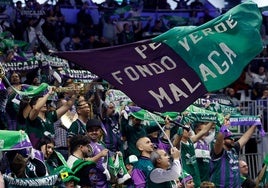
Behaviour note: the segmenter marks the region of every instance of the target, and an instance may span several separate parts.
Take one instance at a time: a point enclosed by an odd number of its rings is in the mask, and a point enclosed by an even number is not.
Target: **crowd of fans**
[[[228,128],[230,123],[227,117],[221,127],[216,126],[214,122],[198,122],[194,125],[179,127],[166,116],[161,128],[157,125],[146,126],[142,124],[142,119],[128,112],[125,106],[117,106],[114,100],[107,101],[108,91],[114,88],[101,79],[88,85],[83,92],[77,88],[77,84],[71,79],[64,80],[62,86],[69,89],[58,92],[56,87],[48,87],[47,91],[41,95],[18,97],[18,91],[27,91],[26,84],[38,86],[52,75],[42,72],[19,72],[15,71],[8,74],[8,81],[2,80],[0,88],[2,100],[7,102],[1,105],[1,119],[0,126],[1,130],[23,130],[28,136],[34,149],[33,151],[21,150],[2,152],[0,167],[3,174],[13,178],[39,178],[51,176],[57,173],[61,174],[59,180],[54,184],[58,187],[113,187],[183,187],[187,188],[196,187],[252,187],[262,184],[261,180],[265,177],[261,172],[256,181],[250,179],[246,162],[239,157],[239,153],[254,133],[257,126],[253,125],[239,138],[235,138]],[[166,21],[163,16],[152,24],[152,18],[148,17],[143,21],[141,15],[144,7],[149,8],[169,8],[167,1],[157,1],[160,4],[149,4],[156,1],[147,1],[123,2],[120,6],[114,1],[108,1],[102,5],[97,5],[90,1],[70,1],[59,0],[56,5],[45,3],[41,5],[34,0],[28,0],[24,2],[18,1],[14,6],[6,4],[1,11],[6,16],[1,23],[0,33],[10,32],[14,40],[25,41],[30,44],[27,48],[27,52],[49,54],[51,50],[66,51],[107,47],[134,42],[162,33],[179,24],[173,21]],[[258,83],[264,83],[268,81],[265,71],[265,67],[262,63],[256,72],[250,65],[246,68],[244,74],[231,86],[225,89],[222,93],[226,92],[234,106],[240,106],[240,100],[236,98],[236,92],[241,89],[255,89]],[[197,0],[188,7],[187,1],[178,1],[178,8],[184,8],[193,10],[185,25],[200,25],[214,18],[205,9],[202,3]],[[61,7],[75,6],[79,9],[77,16],[77,23],[73,24],[67,23],[64,16],[61,12]],[[14,47],[3,50],[0,59],[4,62],[12,62],[19,51]],[[261,95],[256,96],[256,100],[268,97],[268,89],[261,89]],[[38,163],[32,151],[43,154],[43,159]],[[267,24],[263,24],[262,32],[265,37],[268,33]],[[195,9],[204,9],[204,14],[198,18]],[[265,47],[259,58],[267,57],[267,52]],[[52,79],[48,84],[55,85],[56,81]],[[118,13],[118,8],[128,8]],[[128,103],[134,110],[136,104]],[[264,170],[268,161],[264,160]],[[3,177],[0,172],[0,185]],[[6,178],[6,188],[9,182]]]
[[[150,2],[157,2],[153,1],[142,2],[144,1],[127,2],[123,1],[120,7],[116,1],[108,1],[100,5],[95,4],[91,1],[78,1],[73,5],[68,1],[59,1],[54,5],[48,4],[49,0],[43,4],[39,4],[36,0],[28,0],[24,2],[18,1],[14,4],[2,6],[2,11],[3,19],[1,23],[2,30],[7,30],[13,32],[15,40],[24,40],[31,44],[30,51],[41,44],[38,43],[44,43],[41,38],[44,36],[56,50],[63,51],[98,48],[128,43],[141,40],[147,37],[151,37],[164,32],[173,27],[179,25],[200,25],[212,19],[213,18],[200,1],[193,2],[189,8],[191,15],[181,19],[185,21],[180,23],[175,20],[166,20],[164,16],[157,19],[149,16],[145,17],[141,15],[145,7],[154,7],[154,5],[146,5]],[[65,16],[61,11],[63,7],[74,7],[80,11],[68,13],[77,18],[75,23],[68,23]],[[160,7],[164,8],[168,8],[168,3],[165,1],[157,1]],[[197,11],[202,13],[202,17],[197,15]]]

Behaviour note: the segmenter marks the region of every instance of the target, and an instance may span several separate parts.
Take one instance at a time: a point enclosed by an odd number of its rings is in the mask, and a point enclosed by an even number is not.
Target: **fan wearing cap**
[[[213,122],[206,122],[204,127],[196,134],[192,136],[192,130],[190,129],[190,125],[185,125],[185,127],[184,128],[180,127],[179,128],[174,138],[173,145],[177,147],[177,148],[181,150],[181,159],[183,168],[186,172],[191,174],[193,177],[194,182],[196,187],[199,187],[201,183],[201,177],[200,179],[201,174],[200,174],[198,165],[195,152],[194,143],[195,143],[201,139],[204,135],[206,135],[214,124]]]
[[[119,115],[115,110],[115,103],[111,102],[107,102],[107,104],[105,103],[103,103],[102,108],[102,113],[101,120],[106,130],[107,134],[105,134],[103,140],[106,146],[110,151],[115,152],[119,151],[123,151],[123,143],[120,129],[119,120]]]
[[[103,136],[103,131],[104,127],[99,119],[90,119],[87,123],[86,127],[88,134],[89,139],[90,137],[90,145],[92,149],[92,155],[91,157],[97,156],[101,153],[105,154],[107,155],[101,155],[101,157],[96,161],[97,165],[97,187],[107,187],[111,186],[110,179],[111,181],[111,175],[113,175],[118,178],[117,179],[117,183],[121,185],[125,181],[131,178],[129,174],[128,174],[123,161],[123,157],[121,153],[118,153],[118,161],[119,165],[118,170],[116,169],[112,159],[112,153],[108,152],[109,151],[101,140],[102,134]],[[107,151],[104,153],[102,152]]]
[[[179,187],[184,188],[195,188],[195,183],[194,185],[193,177],[185,171],[183,171],[179,178],[180,181],[179,186]]]
[[[106,181],[110,179],[110,174],[104,172],[107,172],[107,168],[108,154],[108,150],[105,146],[101,141],[101,138],[103,134],[102,128],[101,121],[97,119],[91,119],[89,120],[88,120],[86,125],[87,135],[88,136],[90,140],[90,144],[89,145],[91,149],[91,158],[95,157],[96,165],[96,186],[99,187],[108,187],[110,186],[110,182]],[[105,166],[102,164],[106,164]]]
[[[255,125],[250,126],[246,132],[245,132],[236,142],[232,133],[228,128],[230,124],[230,119],[226,116],[224,121],[224,125],[222,125],[218,134],[214,145],[211,152],[211,170],[213,173],[211,174],[210,181],[214,183],[216,187],[241,187],[240,179],[239,162],[239,151],[243,148],[255,131],[256,127]]]

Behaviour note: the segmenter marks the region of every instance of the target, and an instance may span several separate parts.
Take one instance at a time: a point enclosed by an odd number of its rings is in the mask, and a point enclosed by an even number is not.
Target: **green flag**
[[[215,91],[227,86],[239,77],[246,65],[258,54],[262,51],[262,40],[260,34],[260,30],[262,17],[260,11],[255,3],[249,1],[233,8],[226,13],[200,26],[196,27],[194,26],[176,27],[165,33],[153,39],[154,42],[164,42],[169,46],[186,61],[189,66],[198,74],[208,91]]]

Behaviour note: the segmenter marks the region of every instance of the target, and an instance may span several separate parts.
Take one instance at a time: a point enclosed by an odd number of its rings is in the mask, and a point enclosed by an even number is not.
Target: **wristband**
[[[164,130],[171,130],[171,127],[164,127]]]
[[[228,132],[230,132],[226,126],[222,125],[219,131],[219,132],[223,134],[224,137],[226,137],[231,134]]]
[[[184,131],[182,127],[179,127],[177,131],[177,135],[180,136],[184,135],[183,134],[183,130]]]

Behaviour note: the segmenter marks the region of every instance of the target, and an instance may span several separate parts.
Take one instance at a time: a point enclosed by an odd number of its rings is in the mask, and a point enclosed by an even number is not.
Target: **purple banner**
[[[59,52],[55,54],[58,56],[67,59],[79,65],[83,68],[89,70],[93,73],[106,80],[122,91],[134,101],[139,106],[148,110],[161,112],[172,111],[183,111],[199,97],[207,92],[196,73],[186,64],[183,59],[176,54],[173,50],[163,43],[154,43],[150,40],[130,44],[97,50],[88,50],[68,52]]]

